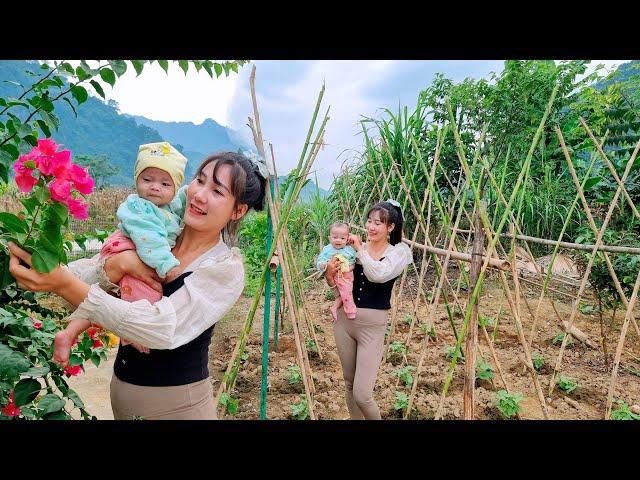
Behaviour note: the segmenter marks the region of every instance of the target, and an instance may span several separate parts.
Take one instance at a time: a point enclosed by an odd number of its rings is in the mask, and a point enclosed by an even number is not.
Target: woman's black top
[[[161,350],[151,349],[149,354],[139,352],[131,345],[120,345],[114,364],[114,373],[119,380],[141,386],[175,386],[193,383],[209,377],[208,364],[208,352],[214,328],[214,324],[193,340],[172,350]],[[186,272],[172,281],[163,285],[163,296],[169,296],[184,285],[184,279],[193,272]]]
[[[397,277],[382,283],[377,283],[369,281],[364,273],[362,264],[356,263],[353,271],[354,275],[353,292],[354,304],[359,308],[365,308],[386,310],[391,308],[390,302],[393,285]]]

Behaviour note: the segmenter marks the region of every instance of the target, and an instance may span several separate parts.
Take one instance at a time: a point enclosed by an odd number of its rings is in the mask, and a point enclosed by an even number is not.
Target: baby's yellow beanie
[[[173,180],[176,191],[181,185],[184,180],[184,173],[187,161],[187,158],[183,155],[168,142],[159,142],[140,145],[138,155],[136,160],[134,176],[136,181],[141,172],[147,168],[154,167],[167,172]]]

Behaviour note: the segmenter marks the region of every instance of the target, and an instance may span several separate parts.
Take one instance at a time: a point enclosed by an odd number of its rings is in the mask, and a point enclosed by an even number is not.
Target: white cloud
[[[154,120],[167,121],[189,121],[198,124],[210,117],[222,125],[228,125],[227,113],[228,105],[235,91],[239,76],[233,73],[227,77],[211,78],[204,69],[197,72],[191,64],[186,75],[176,63],[170,62],[167,75],[157,63],[146,65],[142,73],[137,77],[134,68],[129,64],[126,73],[117,80],[113,88],[105,82],[101,82],[106,98],[117,100],[121,112],[133,115],[141,115]],[[75,67],[80,61],[71,61]],[[87,89],[96,95],[91,86]],[[95,62],[88,62],[91,66],[95,66]]]

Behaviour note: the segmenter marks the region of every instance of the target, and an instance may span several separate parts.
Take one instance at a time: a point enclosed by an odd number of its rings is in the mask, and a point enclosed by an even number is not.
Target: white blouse
[[[356,261],[362,265],[364,273],[368,280],[375,283],[384,283],[399,276],[403,271],[405,267],[413,262],[413,256],[410,248],[405,242],[400,242],[394,246],[390,244],[382,255],[383,260],[374,260],[367,251],[363,248],[356,254]]]
[[[188,265],[184,272],[193,272],[183,280],[185,284],[168,297],[164,297],[153,305],[147,300],[128,302],[109,295],[100,286],[108,289],[115,287],[107,278],[98,256],[70,263],[69,268],[75,275],[91,285],[88,296],[71,315],[69,319],[78,318],[87,319],[126,339],[153,349],[174,349],[191,341],[222,318],[235,304],[244,289],[244,266],[240,251],[236,248],[229,248],[220,238],[220,242]]]

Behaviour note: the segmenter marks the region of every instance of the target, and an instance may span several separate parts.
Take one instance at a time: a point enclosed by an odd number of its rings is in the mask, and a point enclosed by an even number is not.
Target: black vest
[[[382,283],[377,283],[369,281],[364,273],[363,268],[361,264],[356,263],[353,271],[354,275],[353,292],[354,304],[359,308],[366,308],[386,310],[391,308],[390,301],[393,285],[397,277],[386,282]]]
[[[214,327],[213,325],[193,340],[186,344],[172,350],[159,350],[151,349],[149,354],[139,352],[131,345],[120,345],[114,364],[114,373],[119,380],[132,384],[142,386],[175,386],[193,383],[209,377],[208,364],[208,353]],[[193,272],[187,272],[172,281],[163,285],[163,296],[169,296],[183,286],[185,277]]]

